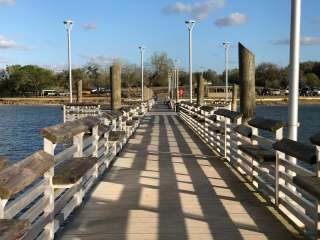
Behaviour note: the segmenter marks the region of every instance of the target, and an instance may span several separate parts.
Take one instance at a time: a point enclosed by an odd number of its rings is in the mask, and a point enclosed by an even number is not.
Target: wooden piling
[[[110,76],[111,94],[111,109],[113,110],[117,110],[121,108],[121,67],[120,63],[114,63],[110,68]]]
[[[239,42],[239,67],[240,89],[240,110],[243,115],[243,120],[246,121],[255,116],[256,111],[256,107],[255,84],[255,55],[252,53]]]
[[[198,73],[196,74],[197,86],[197,105],[203,105],[204,101],[204,79],[202,73]]]
[[[237,106],[238,90],[238,86],[237,84],[233,84],[232,97],[232,111],[237,111]]]
[[[82,79],[78,81],[77,84],[77,101],[78,103],[82,103],[83,102],[82,93],[82,89],[83,81]]]

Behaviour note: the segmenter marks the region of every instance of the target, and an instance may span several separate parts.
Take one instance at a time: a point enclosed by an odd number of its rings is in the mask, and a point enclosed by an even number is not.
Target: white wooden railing
[[[199,106],[181,101],[178,108],[181,119],[188,125],[209,145],[221,156],[241,173],[245,177],[286,217],[300,230],[307,236],[313,239],[320,239],[319,233],[320,193],[320,136],[316,135],[311,138],[313,144],[305,144],[288,140],[283,138],[283,130],[285,126],[281,121],[256,117],[250,120],[246,124],[242,123],[242,114],[225,109],[222,105]]]
[[[115,157],[121,150],[129,137],[134,133],[147,109],[144,104],[139,106],[124,108],[120,111],[96,117],[91,116],[81,119],[46,128],[41,130],[44,140],[44,149],[17,163],[0,170],[0,227],[6,230],[0,233],[0,239],[53,239],[63,223],[78,206],[82,204],[84,197],[98,180],[106,171]]]

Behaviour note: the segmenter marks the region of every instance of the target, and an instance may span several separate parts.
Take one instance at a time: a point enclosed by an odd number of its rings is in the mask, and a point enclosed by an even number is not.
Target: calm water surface
[[[57,124],[62,122],[62,111],[60,107],[27,106],[20,106],[4,105],[0,107],[0,155],[8,156],[11,162],[14,162],[24,158],[36,151],[42,149],[43,144],[39,129],[52,125]],[[299,137],[301,141],[308,142],[308,137],[320,131],[320,105],[300,105],[300,118],[301,126],[299,130]],[[287,106],[283,105],[277,105],[273,106],[257,106],[257,115],[264,117],[278,119],[283,121],[287,121]]]
[[[26,106],[4,105],[0,105],[0,155],[7,156],[10,160],[12,162],[22,159],[36,151],[42,149],[43,147],[42,139],[40,133],[40,129],[48,126],[57,124],[62,122],[62,112],[61,107],[35,106]]]

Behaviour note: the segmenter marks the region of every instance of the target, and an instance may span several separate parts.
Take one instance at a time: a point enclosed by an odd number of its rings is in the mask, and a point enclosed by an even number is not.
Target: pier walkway
[[[264,239],[287,240],[296,239],[293,229],[283,220],[237,172],[219,157],[208,147],[177,116],[163,105],[155,105],[152,111],[146,115],[140,126],[132,137],[115,162],[113,167],[98,184],[94,189],[90,197],[83,207],[76,212],[57,239],[65,239],[124,240],[129,239],[150,240],[157,239],[164,240],[195,239],[200,240],[219,239],[234,240],[243,239],[260,240]]]

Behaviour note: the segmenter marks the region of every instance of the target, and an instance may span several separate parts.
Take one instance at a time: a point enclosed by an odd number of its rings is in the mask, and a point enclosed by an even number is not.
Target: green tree
[[[278,88],[283,87],[282,84],[285,80],[286,77],[284,73],[283,69],[275,64],[269,63],[261,63],[256,69],[256,85],[262,87],[274,88]]]
[[[9,71],[9,75],[8,80],[13,86],[12,90],[13,90],[12,94],[23,94],[27,92],[31,92],[37,95],[39,95],[43,89],[48,88],[54,85],[54,76],[53,71],[46,69],[33,65],[26,65],[26,66],[10,68]]]
[[[318,76],[314,73],[307,73],[304,78],[304,79],[306,83],[309,87],[320,87],[320,80]]]
[[[173,60],[171,58],[170,59],[166,53],[155,53],[151,56],[150,61],[150,66],[152,74],[149,79],[150,81],[151,86],[167,86],[168,84],[168,76],[169,72],[171,72],[174,66]]]
[[[125,88],[137,87],[141,86],[141,68],[134,64],[123,64],[122,69],[122,86]]]

